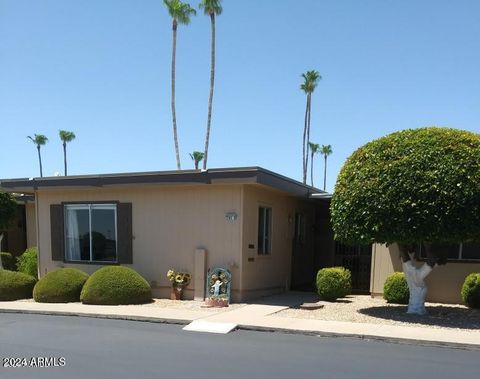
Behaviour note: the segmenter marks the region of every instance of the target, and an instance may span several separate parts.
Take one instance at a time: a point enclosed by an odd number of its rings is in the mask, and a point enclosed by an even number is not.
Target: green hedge
[[[471,308],[480,308],[480,273],[470,273],[466,278],[461,290],[462,299],[467,306]]]
[[[129,304],[138,304],[150,302],[152,298],[151,288],[149,284],[142,276],[132,269],[122,266],[109,266],[100,269],[91,275],[83,287],[80,298],[84,304],[112,305]]]
[[[38,255],[36,247],[31,247],[26,250],[22,255],[17,258],[17,269],[18,271],[32,276],[37,279],[38,277],[38,271],[37,264],[38,260],[37,255]]]
[[[0,252],[0,258],[2,262],[3,269],[11,271],[16,271],[16,261],[15,257],[13,257],[11,253],[5,252]]]
[[[15,300],[31,298],[32,296],[32,292],[36,282],[35,278],[29,275],[23,273],[0,269],[0,301],[11,301]]]
[[[318,294],[320,295],[321,299],[328,301],[334,301],[338,298],[344,297],[351,293],[351,272],[343,267],[331,267],[319,270],[317,274],[316,282]]]
[[[40,279],[35,286],[33,292],[33,297],[36,302],[49,303],[55,303],[80,302],[80,294],[83,287],[88,278],[88,274],[79,270],[71,268],[62,268],[49,273]]]
[[[396,272],[387,277],[384,284],[383,296],[385,300],[389,303],[404,304],[408,304],[409,300],[409,290],[407,282],[405,278],[404,273],[400,272]]]

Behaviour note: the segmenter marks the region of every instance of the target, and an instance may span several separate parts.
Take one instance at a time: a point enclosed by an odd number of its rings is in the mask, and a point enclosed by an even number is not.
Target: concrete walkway
[[[84,305],[79,303],[51,304],[24,301],[8,302],[0,302],[0,313],[30,313],[56,315],[65,315],[119,319],[182,324],[187,324],[194,320],[202,320],[219,323],[235,323],[242,329],[274,331],[309,334],[321,336],[333,336],[378,339],[396,342],[443,346],[480,350],[480,330],[445,329],[408,326],[397,326],[380,324],[328,321],[312,319],[305,319],[277,316],[276,313],[288,308],[289,298],[298,303],[299,298],[288,294],[279,301],[267,299],[260,304],[248,304],[221,310],[213,308],[205,309],[181,309],[169,307],[129,306],[104,306]]]

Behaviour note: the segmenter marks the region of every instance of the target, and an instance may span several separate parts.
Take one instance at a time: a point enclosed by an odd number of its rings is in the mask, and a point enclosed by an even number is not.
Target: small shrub
[[[332,267],[328,268],[325,268],[318,271],[316,281],[317,289],[318,293],[323,300],[330,301],[334,301],[338,298],[342,298],[351,293],[351,272],[343,267]]]
[[[409,290],[407,282],[405,278],[404,273],[400,272],[396,272],[387,277],[384,284],[383,296],[385,300],[389,303],[404,304],[408,304],[409,300]]]
[[[139,274],[135,271],[129,268],[121,266],[108,266],[98,270],[89,277],[84,286],[81,292],[80,298],[83,304],[111,305],[132,304],[138,304],[150,302],[152,298],[151,288],[148,282]]]
[[[470,273],[466,278],[461,290],[462,299],[467,306],[471,308],[480,308],[480,273]]]
[[[37,279],[38,278],[37,257],[37,247],[31,247],[26,250],[22,255],[17,258],[17,269],[18,271],[32,276]]]
[[[16,271],[16,266],[15,259],[12,255],[11,253],[5,252],[0,252],[0,258],[2,262],[2,265],[5,270],[14,271]]]
[[[22,299],[31,298],[33,289],[36,282],[35,278],[29,275],[23,273],[0,269],[0,301],[10,301]]]
[[[80,294],[83,287],[88,278],[88,274],[79,270],[71,268],[62,268],[49,273],[40,279],[35,286],[33,290],[33,297],[36,302],[51,303],[59,303],[76,302],[80,301]]]

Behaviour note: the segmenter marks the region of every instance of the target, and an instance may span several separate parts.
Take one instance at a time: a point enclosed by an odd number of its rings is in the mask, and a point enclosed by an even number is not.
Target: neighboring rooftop
[[[45,177],[41,178],[0,179],[0,188],[10,192],[25,193],[32,193],[37,189],[75,187],[100,187],[129,186],[141,184],[209,184],[232,183],[259,184],[267,186],[299,196],[309,197],[313,194],[319,194],[323,198],[328,197],[327,193],[287,177],[259,167],[245,167],[241,168],[224,168],[204,170],[187,170],[107,174],[96,175],[66,176]]]

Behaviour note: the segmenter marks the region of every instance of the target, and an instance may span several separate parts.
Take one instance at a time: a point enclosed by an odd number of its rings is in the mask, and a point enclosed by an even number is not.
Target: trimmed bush
[[[29,275],[23,273],[0,269],[0,301],[11,301],[15,300],[31,298],[32,296],[32,292],[36,282],[35,278]]]
[[[384,285],[383,296],[385,300],[389,303],[404,304],[408,304],[409,300],[409,290],[407,282],[405,278],[404,273],[400,272],[395,272],[386,278]]]
[[[108,266],[98,270],[91,275],[86,282],[81,292],[80,299],[84,304],[111,305],[132,304],[140,304],[150,302],[152,298],[151,288],[148,282],[139,274],[135,271],[127,267],[121,266]]]
[[[17,269],[18,271],[32,276],[37,279],[38,278],[37,257],[37,247],[31,247],[26,250],[22,255],[17,258]]]
[[[325,268],[318,271],[316,281],[317,289],[318,293],[323,300],[330,301],[334,301],[338,298],[342,298],[351,293],[351,272],[343,267],[332,267],[328,268]]]
[[[55,303],[80,302],[80,294],[83,287],[88,278],[88,274],[79,270],[71,268],[62,268],[49,273],[40,279],[35,286],[33,290],[33,297],[36,302],[49,303]]]
[[[480,273],[470,273],[466,278],[461,290],[462,299],[467,306],[471,308],[480,308]]]
[[[11,271],[16,271],[16,266],[15,259],[12,255],[11,253],[5,252],[0,252],[0,258],[2,262],[3,269]]]

